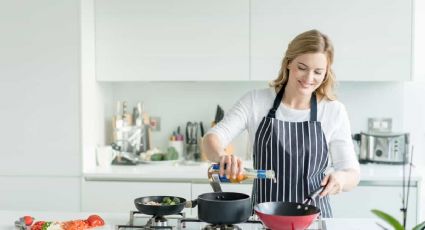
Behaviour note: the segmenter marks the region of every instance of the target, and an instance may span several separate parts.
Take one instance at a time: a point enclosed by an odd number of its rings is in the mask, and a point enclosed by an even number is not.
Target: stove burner
[[[150,218],[146,225],[147,226],[159,226],[163,227],[168,226],[168,223],[166,218],[162,216],[152,216],[154,217]]]
[[[174,228],[170,226],[143,226],[127,225],[119,225],[117,226],[116,226],[115,230],[132,229],[148,230],[163,229],[168,229],[172,230]]]
[[[206,230],[242,230],[243,228],[237,225],[221,225],[219,224],[215,225],[213,224],[209,224],[199,229]],[[179,230],[186,229],[187,224],[194,223],[206,223],[196,218],[181,218],[179,221]],[[254,226],[258,225],[263,229],[261,221],[255,220],[248,220],[240,225],[250,225]]]
[[[203,230],[242,230],[241,228],[236,225],[208,225],[204,227]]]
[[[130,211],[130,216],[129,223],[126,225],[117,225],[115,229],[118,230],[124,230],[128,229],[133,230],[145,230],[166,229],[171,229],[171,230],[176,228],[176,226],[169,226],[168,218],[169,219],[170,219],[173,224],[172,220],[178,220],[182,218],[185,218],[185,213],[181,213],[165,216],[155,216],[147,215],[139,211]],[[138,218],[143,218],[148,219],[148,221],[141,224],[137,224],[135,223],[136,219],[140,219]]]

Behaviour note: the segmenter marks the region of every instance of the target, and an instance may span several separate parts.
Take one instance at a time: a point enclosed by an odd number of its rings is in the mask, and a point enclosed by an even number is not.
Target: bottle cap
[[[215,170],[219,170],[220,169],[220,165],[218,164],[212,164],[212,169]]]

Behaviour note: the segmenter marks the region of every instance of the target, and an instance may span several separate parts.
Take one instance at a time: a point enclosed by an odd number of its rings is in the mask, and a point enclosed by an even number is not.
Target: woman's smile
[[[301,87],[301,88],[306,89],[311,88],[309,87],[314,87],[315,84],[313,83],[304,82],[300,80],[298,80],[298,82]]]

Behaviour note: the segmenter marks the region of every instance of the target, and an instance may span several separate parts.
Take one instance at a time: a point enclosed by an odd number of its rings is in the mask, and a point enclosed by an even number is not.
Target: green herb
[[[45,222],[42,226],[41,230],[47,230],[47,228],[53,223],[51,222]]]
[[[174,197],[175,198],[168,197],[164,197],[161,203],[161,205],[176,205],[180,203],[180,200],[178,198]]]

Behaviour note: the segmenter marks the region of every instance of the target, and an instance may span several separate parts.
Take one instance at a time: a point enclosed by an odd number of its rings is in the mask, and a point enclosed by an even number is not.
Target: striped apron
[[[319,121],[317,121],[317,102],[316,95],[313,93],[310,103],[310,121],[300,122],[289,122],[276,119],[275,114],[282,100],[285,87],[282,87],[275,98],[274,103],[267,116],[262,119],[256,132],[254,144],[253,161],[255,169],[274,170],[276,174],[277,181],[255,179],[254,184],[252,198],[254,204],[258,203],[274,201],[295,202],[301,203],[310,192],[320,187],[320,184],[325,175],[324,173],[328,165],[328,150],[326,140]],[[332,213],[328,196],[321,198],[318,196],[311,203],[321,210],[321,216],[327,218],[332,217]]]

